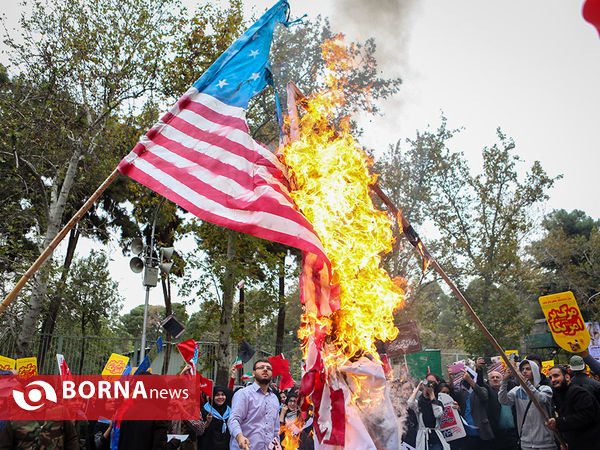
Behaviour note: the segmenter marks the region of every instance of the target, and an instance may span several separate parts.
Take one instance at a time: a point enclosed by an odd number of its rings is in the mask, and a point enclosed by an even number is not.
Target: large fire
[[[318,326],[328,331],[327,348],[323,354],[325,367],[340,366],[350,359],[367,351],[376,357],[375,340],[393,339],[397,334],[392,315],[394,310],[404,305],[404,292],[380,265],[382,254],[390,251],[393,243],[392,222],[388,214],[375,208],[370,197],[370,187],[377,179],[369,171],[370,159],[351,135],[349,118],[344,119],[333,128],[337,113],[344,104],[345,71],[355,63],[341,41],[340,36],[323,44],[322,52],[328,68],[327,89],[310,95],[303,104],[305,111],[299,122],[300,139],[283,148],[282,155],[294,186],[291,195],[298,206],[312,224],[322,241],[333,268],[334,280],[339,283],[341,308],[330,317],[303,316],[303,324],[299,332],[300,337],[305,339],[313,335]]]

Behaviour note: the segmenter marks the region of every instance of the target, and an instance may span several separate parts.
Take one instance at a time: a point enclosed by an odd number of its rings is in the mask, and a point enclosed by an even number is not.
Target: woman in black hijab
[[[231,395],[229,395],[228,389],[221,386],[215,386],[213,390],[213,395],[212,402],[206,402],[201,409],[203,419],[206,423],[206,427],[203,433],[198,436],[198,450],[229,450],[230,433],[227,427],[227,420],[230,414]]]

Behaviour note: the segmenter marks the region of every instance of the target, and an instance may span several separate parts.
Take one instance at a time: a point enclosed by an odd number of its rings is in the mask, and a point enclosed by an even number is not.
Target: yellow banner
[[[511,354],[512,355],[515,355],[517,358],[519,355],[519,351],[517,350],[505,350],[505,353],[509,359],[511,359],[514,361],[514,358],[511,358]],[[502,365],[502,372],[503,372],[507,369],[506,364],[504,361],[504,359],[501,359]]]
[[[20,358],[16,360],[16,368],[18,372],[18,376],[24,378],[28,378],[37,375],[37,357],[29,357],[27,358]]]
[[[6,357],[0,355],[0,370],[11,370],[15,369],[15,366],[16,362],[14,359]]]
[[[102,372],[102,375],[121,375],[125,369],[130,358],[128,357],[114,353],[112,353]]]
[[[590,343],[590,335],[586,327],[574,296],[571,291],[554,294],[540,297],[539,301],[555,341],[561,348],[574,353],[581,352],[587,349]]]
[[[554,360],[549,360],[547,361],[542,361],[542,365],[541,372],[542,373],[547,376],[548,376],[549,369],[553,367],[555,364]]]

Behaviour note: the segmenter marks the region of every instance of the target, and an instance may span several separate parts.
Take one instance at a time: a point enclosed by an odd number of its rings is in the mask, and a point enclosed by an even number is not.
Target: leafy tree
[[[162,335],[164,340],[168,337],[165,330],[160,326],[160,322],[166,317],[165,311],[165,307],[161,305],[148,305],[147,330],[147,342],[151,344],[157,340]],[[143,328],[144,304],[132,308],[130,312],[122,315],[119,319],[122,331],[127,335],[133,338],[141,338]],[[181,323],[186,324],[188,317],[185,306],[181,303],[173,303],[173,308],[175,316]]]
[[[514,345],[531,324],[527,312],[528,294],[533,274],[522,259],[523,242],[534,227],[533,207],[548,198],[547,192],[556,179],[548,176],[536,160],[527,171],[522,172],[520,158],[514,153],[515,143],[498,129],[498,143],[482,149],[483,171],[473,176],[462,153],[452,152],[447,146],[447,142],[458,130],[448,130],[444,118],[439,129],[434,132],[428,130],[409,142],[414,149],[425,153],[420,156],[430,161],[427,176],[422,178],[423,192],[427,193],[428,198],[424,205],[426,216],[432,220],[441,234],[435,254],[448,273],[462,289],[471,293],[470,299],[472,306],[494,335],[501,336],[506,344]],[[475,330],[465,311],[459,329],[465,339],[465,349],[475,354],[489,353],[493,351],[483,335]],[[511,310],[515,314],[510,318],[522,327],[507,327],[497,316]],[[383,174],[390,184],[394,174]]]
[[[9,152],[33,181],[40,202],[33,205],[37,228],[33,228],[40,248],[45,248],[60,230],[74,186],[89,172],[79,169],[84,161],[89,168],[104,161],[102,157],[107,129],[126,103],[142,97],[156,86],[161,58],[171,31],[176,5],[172,0],[98,0],[93,2],[57,0],[46,2],[34,0],[29,13],[20,18],[20,36],[5,36],[13,67],[18,71],[23,92],[20,97],[8,96],[3,111],[11,112],[2,135],[9,137],[1,143],[5,154]],[[19,355],[29,354],[29,345],[36,329],[47,290],[47,273],[39,270],[33,280],[31,296],[25,312],[17,344]],[[28,108],[30,102],[23,103],[22,99],[35,101],[35,107]]]
[[[110,323],[113,323],[122,303],[122,299],[118,292],[118,283],[112,280],[108,268],[108,259],[104,253],[92,250],[89,256],[75,261],[69,275],[63,295],[67,307],[66,312],[61,318],[69,330],[76,330],[84,338],[87,334],[90,326],[97,334],[104,327],[108,327]],[[82,341],[79,364],[79,374],[82,370],[85,352],[85,341]]]
[[[579,305],[587,319],[597,321],[600,317],[599,303],[592,298],[600,291],[600,222],[594,220],[582,211],[576,210],[569,212],[563,209],[553,211],[543,220],[544,234],[539,240],[532,243],[528,250],[535,264],[540,270],[539,277],[535,285],[535,295],[544,295],[571,290],[578,300]]]

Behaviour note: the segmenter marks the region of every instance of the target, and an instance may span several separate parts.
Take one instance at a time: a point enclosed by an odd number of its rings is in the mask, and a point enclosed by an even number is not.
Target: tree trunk
[[[38,323],[42,305],[45,299],[47,291],[47,284],[48,272],[42,268],[49,266],[48,262],[52,259],[51,255],[39,271],[32,277],[33,281],[29,307],[25,312],[19,335],[17,339],[16,346],[17,356],[22,357],[31,356],[31,344],[34,336],[38,330]],[[76,148],[72,155],[59,193],[52,198],[49,209],[46,232],[42,248],[40,250],[40,254],[45,249],[59,232],[68,197],[74,183],[77,169],[82,152],[80,146],[76,144]]]
[[[238,233],[232,230],[228,230],[228,242],[227,249],[226,268],[222,286],[222,305],[217,354],[217,369],[216,384],[226,386],[228,382],[230,373],[230,366],[232,362],[232,356],[230,353],[230,344],[232,328],[234,288],[233,284],[234,280],[234,261],[236,257],[236,251],[238,240]]]
[[[275,349],[275,355],[283,354],[283,343],[285,328],[286,303],[285,294],[285,254],[283,254],[280,263],[279,283],[278,298],[278,312],[277,325]]]
[[[38,351],[38,366],[43,367],[47,351],[50,344],[58,315],[62,302],[61,292],[66,284],[67,275],[74,256],[75,249],[77,245],[80,234],[79,226],[75,226],[70,232],[67,250],[57,291],[50,304],[49,309],[44,319],[41,330],[40,337],[40,345]]]

